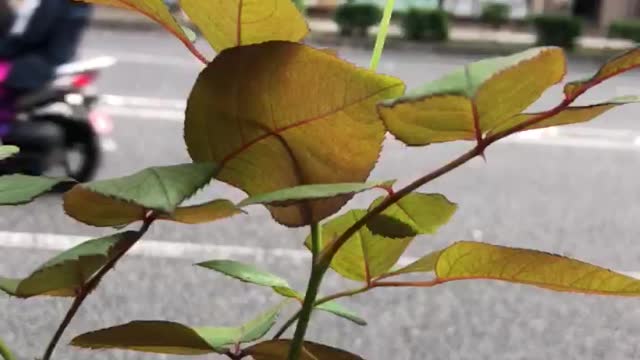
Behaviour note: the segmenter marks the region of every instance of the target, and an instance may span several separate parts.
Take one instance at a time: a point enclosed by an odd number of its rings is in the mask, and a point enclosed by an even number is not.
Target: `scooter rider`
[[[34,92],[46,86],[54,77],[57,66],[69,61],[74,57],[84,31],[88,24],[91,14],[91,5],[73,0],[0,0],[0,137],[5,144],[20,144],[21,147],[50,148],[60,145],[51,143],[48,139],[63,138],[59,136],[60,129],[47,123],[13,121],[15,117],[13,111],[16,99],[23,94]],[[34,159],[32,172],[37,173],[41,170],[43,159]]]
[[[53,78],[55,69],[58,65],[67,62],[73,58],[91,14],[91,9],[90,5],[72,0],[1,0],[5,5],[0,5],[0,11],[9,7],[11,11],[0,16],[9,19],[10,24],[4,34],[0,33],[0,59],[9,64],[10,68],[1,83],[4,88],[21,92],[36,90],[42,87]]]

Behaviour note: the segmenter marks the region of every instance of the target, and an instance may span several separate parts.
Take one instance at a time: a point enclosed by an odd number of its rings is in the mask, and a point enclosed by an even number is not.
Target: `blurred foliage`
[[[481,16],[481,20],[485,23],[491,26],[496,29],[500,28],[509,22],[509,19],[511,11],[511,7],[509,4],[501,3],[488,3],[483,6]]]
[[[449,22],[448,15],[444,10],[434,9],[412,8],[405,13],[402,24],[404,37],[411,40],[447,41],[449,35]]]
[[[532,21],[537,34],[537,41],[539,45],[550,46],[558,46],[570,50],[575,48],[577,38],[582,35],[582,22],[580,18],[566,15],[541,15],[533,17]]]
[[[382,11],[375,3],[360,3],[352,0],[348,0],[347,2],[337,7],[334,16],[334,20],[338,26],[341,35],[346,36],[357,35],[364,36],[368,33],[368,29],[378,23],[382,16]]]
[[[640,20],[616,20],[610,24],[608,35],[613,38],[618,38],[630,40],[640,44]]]

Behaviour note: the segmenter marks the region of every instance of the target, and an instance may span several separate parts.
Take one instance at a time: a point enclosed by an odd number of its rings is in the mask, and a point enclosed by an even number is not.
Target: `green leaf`
[[[293,299],[302,300],[303,298],[302,294],[294,290],[289,287],[281,287],[277,286],[272,288],[276,293],[284,297]]]
[[[308,32],[308,28],[304,18],[290,0],[253,1],[233,0],[181,0],[181,6],[191,19],[200,29],[211,46],[218,52],[231,47],[261,43],[274,40],[283,40],[297,42],[304,38]]]
[[[217,221],[218,220],[231,217],[242,213],[244,212],[231,202],[227,200],[220,199],[205,203],[192,206],[182,207],[177,207],[173,214],[164,214],[159,217],[159,219],[173,221],[185,224],[200,224]]]
[[[319,305],[315,307],[317,310],[321,310],[335,315],[353,322],[354,323],[361,326],[366,326],[367,324],[366,320],[365,320],[356,314],[352,311],[344,307],[335,301],[331,301]]]
[[[273,274],[260,270],[253,266],[231,260],[213,260],[211,261],[203,262],[196,265],[213,270],[245,282],[262,286],[273,287],[278,287],[289,288],[287,281]]]
[[[79,221],[96,226],[120,226],[144,219],[145,213],[149,210],[155,210],[161,213],[173,214],[179,204],[209,183],[218,167],[210,163],[195,163],[170,166],[148,168],[130,176],[92,182],[76,186],[64,195],[64,208],[67,214]]]
[[[390,238],[374,234],[366,226],[361,229],[344,244],[335,256],[330,267],[339,274],[346,278],[358,281],[364,281],[382,275],[392,268],[405,250],[413,240],[413,236],[402,238]],[[323,225],[322,236],[323,247],[335,239],[364,216],[368,212],[364,210],[352,210],[338,217],[332,219]],[[309,236],[305,244],[308,248],[310,244]]]
[[[537,129],[549,127],[580,123],[590,121],[608,111],[621,105],[636,103],[640,103],[640,96],[625,96],[614,98],[607,102],[591,105],[569,107],[555,115],[526,128],[525,130]],[[541,115],[543,113],[524,113],[516,116],[491,131],[491,133],[496,133],[510,129],[515,126],[528,120]]]
[[[282,308],[282,303],[239,327],[190,327],[179,323],[164,321],[137,321],[80,335],[72,340],[71,345],[80,347],[94,349],[118,349],[161,354],[186,355],[198,355],[216,352],[225,353],[227,346],[255,341],[260,339],[273,327]]]
[[[220,338],[229,339],[228,334],[215,328],[193,328],[177,323],[165,321],[135,321],[126,324],[99,330],[83,334],[74,338],[71,342],[73,346],[92,349],[118,349],[161,354],[184,355],[199,355],[217,352],[224,352],[217,345]]]
[[[441,254],[441,251],[437,251],[428,254],[408,265],[392,272],[385,274],[385,278],[386,277],[394,276],[404,274],[424,272],[431,272],[435,271],[435,267],[438,260]]]
[[[367,225],[370,230],[375,234],[393,238],[404,237],[426,234],[435,234],[439,228],[449,222],[449,221],[457,209],[457,205],[449,201],[444,195],[436,194],[411,193],[392,205],[382,212],[382,217],[376,219]],[[371,204],[370,209],[374,208],[384,201],[385,197],[380,197]],[[398,222],[406,226],[399,226]]]
[[[380,113],[389,131],[399,139],[409,145],[419,146],[435,143],[459,140],[473,140],[523,111],[539,98],[546,89],[562,80],[566,71],[564,54],[560,48],[545,47],[547,48],[534,48],[511,56],[491,58],[472,63],[456,71],[392,101],[387,101],[380,106]]]
[[[328,53],[301,44],[284,42],[269,42],[258,45],[243,46],[222,51],[200,75],[188,100],[185,125],[185,138],[189,153],[195,161],[212,161],[221,165],[216,178],[241,189],[253,196],[302,185],[344,183],[356,183],[366,181],[379,156],[385,132],[374,105],[383,99],[401,95],[405,87],[400,80],[361,69]],[[311,201],[299,205],[284,207],[268,207],[276,221],[289,226],[300,226],[319,221],[337,212],[352,196],[344,195],[328,199]],[[319,81],[323,86],[308,86]]]
[[[474,242],[459,242],[443,250],[436,263],[436,284],[459,280],[486,279],[504,281],[535,286],[556,291],[624,296],[640,296],[640,280],[580,261],[557,255],[534,250],[514,248]]]
[[[1,146],[0,147],[0,160],[3,160],[13,156],[19,153],[20,151],[18,147],[11,145],[3,145]]]
[[[250,197],[240,202],[237,207],[241,207],[258,204],[277,206],[287,206],[308,200],[327,199],[342,195],[352,195],[375,188],[380,188],[388,185],[388,181],[376,181],[378,182],[356,183],[322,184],[304,185],[278,190],[270,193],[262,194]]]
[[[316,343],[304,341],[304,348],[299,360],[364,360],[361,357],[343,350]],[[244,351],[255,360],[282,360],[286,359],[290,348],[291,340],[281,339],[283,340],[274,340],[262,342],[254,345]]]
[[[0,290],[17,297],[26,298],[41,295],[72,297],[76,295],[76,291],[81,287],[118,252],[119,248],[128,242],[132,237],[136,236],[136,232],[125,232],[101,238],[90,240],[62,253],[51,259],[41,266],[30,275],[23,279],[0,278]]]
[[[15,205],[27,203],[44,194],[50,191],[57,185],[63,183],[72,183],[73,179],[61,178],[55,178],[32,176],[17,174],[12,175],[0,176],[0,205]]]
[[[610,60],[600,68],[598,72],[591,78],[584,80],[571,82],[565,85],[564,91],[566,98],[575,98],[591,87],[600,83],[610,78],[640,66],[640,48],[637,47],[622,54],[621,55]]]
[[[275,324],[282,308],[285,302],[283,302],[272,309],[260,315],[254,319],[248,322],[239,328],[239,333],[240,335],[236,341],[238,343],[249,343],[260,339],[266,335]]]
[[[367,322],[359,316],[352,311],[344,307],[335,301],[331,301],[316,306],[315,309],[327,312],[347,320],[351,321],[356,324],[362,326],[366,326]],[[273,287],[273,290],[280,295],[287,298],[295,299],[301,302],[304,300],[304,296],[298,292],[288,287]]]

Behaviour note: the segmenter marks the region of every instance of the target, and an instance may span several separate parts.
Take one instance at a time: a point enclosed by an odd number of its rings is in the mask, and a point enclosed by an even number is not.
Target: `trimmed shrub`
[[[539,45],[550,46],[559,46],[568,49],[573,49],[575,46],[576,40],[582,33],[582,23],[580,19],[576,17],[563,15],[541,15],[533,18],[533,22],[537,35],[537,41]]]
[[[372,3],[357,3],[351,0],[337,8],[334,16],[334,20],[339,27],[341,36],[350,36],[355,33],[359,35],[366,35],[370,27],[376,25],[380,20],[382,16],[382,10],[376,5]]]
[[[412,8],[408,10],[403,19],[403,30],[405,38],[412,40],[446,41],[449,36],[449,30],[448,15],[445,11],[437,9],[436,10],[430,9]]]
[[[483,7],[481,16],[481,20],[485,23],[496,29],[498,29],[509,22],[509,19],[511,11],[511,6],[507,4],[499,3],[488,3]]]
[[[627,39],[636,42],[640,43],[640,20],[619,20],[615,21],[610,25],[608,33],[609,37]]]

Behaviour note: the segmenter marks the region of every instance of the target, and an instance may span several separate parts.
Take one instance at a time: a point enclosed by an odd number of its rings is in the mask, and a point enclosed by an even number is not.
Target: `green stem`
[[[330,295],[317,300],[314,305],[314,307],[321,305],[330,301],[338,299],[343,297],[347,297],[354,296],[367,291],[373,287],[367,286],[364,287],[360,288],[346,291]],[[298,319],[303,311],[300,310],[287,320],[273,337],[273,341],[279,339]]]
[[[5,360],[15,360],[9,348],[0,340],[0,356]]]
[[[328,267],[318,266],[315,261],[318,256],[320,251],[321,233],[321,226],[317,223],[311,224],[311,247],[313,254],[312,268],[304,300],[292,342],[290,348],[288,356],[288,360],[298,360],[301,354],[305,336],[318,293],[324,275]]]
[[[370,64],[370,70],[376,71],[380,61],[388,33],[390,22],[394,7],[395,0],[387,0],[384,10],[383,16],[379,26],[379,28]]]

